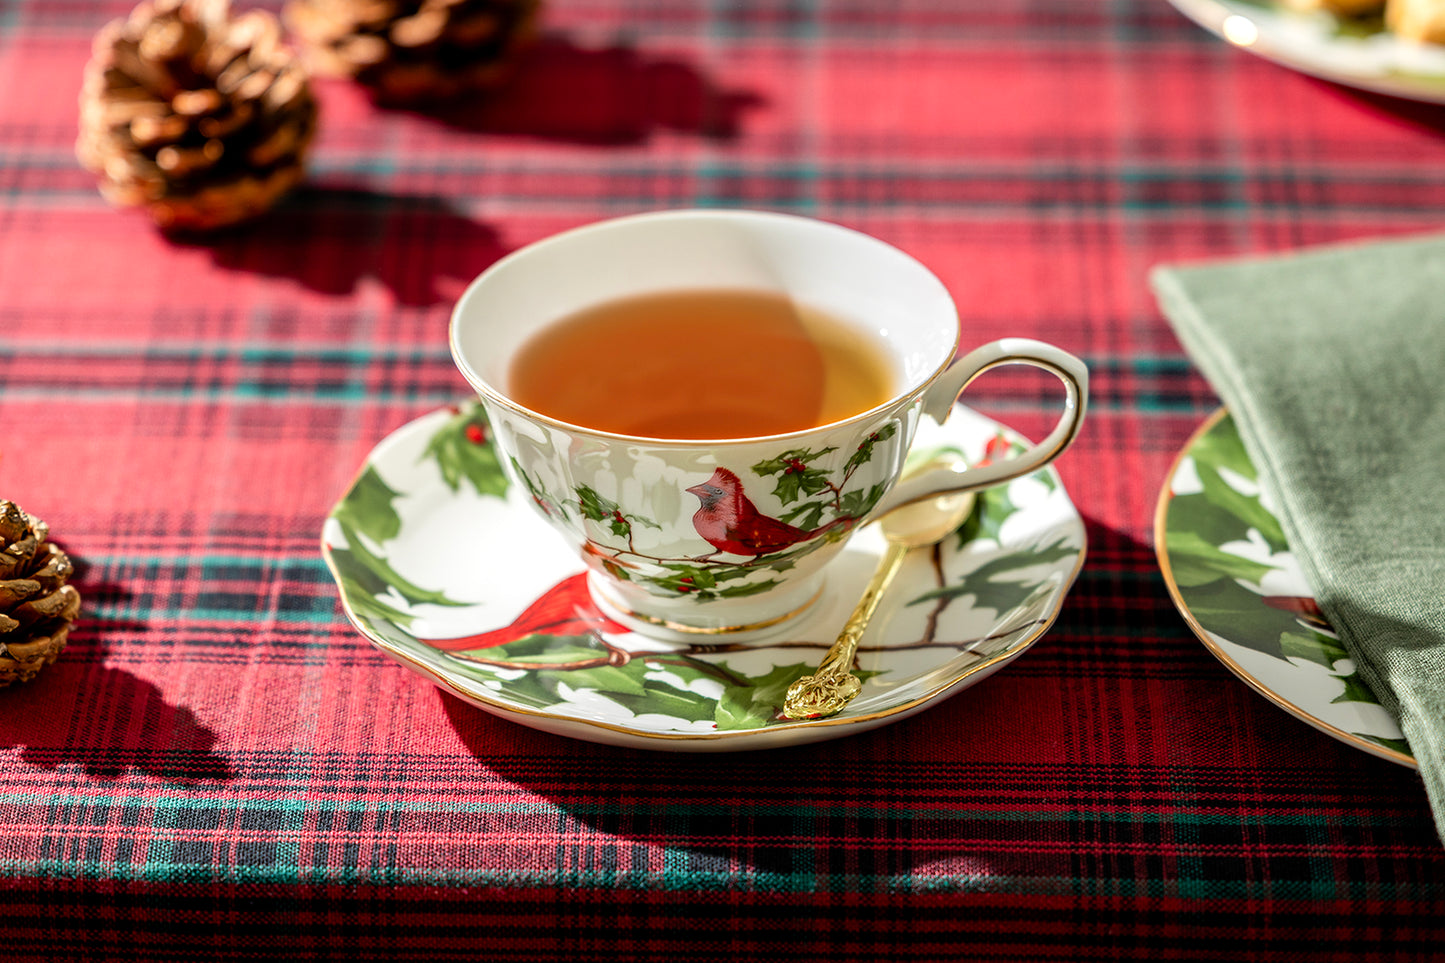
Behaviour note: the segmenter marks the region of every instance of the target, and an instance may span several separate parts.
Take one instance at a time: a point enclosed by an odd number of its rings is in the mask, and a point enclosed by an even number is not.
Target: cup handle
[[[1028,364],[1058,376],[1065,389],[1064,412],[1048,436],[1017,456],[983,466],[936,469],[899,482],[875,507],[873,518],[895,509],[939,495],[981,490],[1033,472],[1051,462],[1071,444],[1081,427],[1087,405],[1088,371],[1082,360],[1045,342],[1021,338],[1005,338],[982,345],[954,363],[923,392],[922,410],[942,424],[960,395],[975,378],[992,368],[1008,364]]]

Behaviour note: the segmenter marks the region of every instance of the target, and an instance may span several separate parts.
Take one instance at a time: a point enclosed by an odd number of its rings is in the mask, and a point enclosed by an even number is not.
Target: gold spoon
[[[972,511],[974,500],[973,492],[948,494],[896,509],[878,521],[888,546],[863,594],[837,639],[824,656],[816,672],[796,680],[786,692],[782,715],[789,719],[805,719],[831,716],[844,708],[860,690],[861,683],[851,671],[858,644],[879,602],[911,549],[934,544],[956,530]],[[920,467],[920,471],[939,467],[936,460]]]

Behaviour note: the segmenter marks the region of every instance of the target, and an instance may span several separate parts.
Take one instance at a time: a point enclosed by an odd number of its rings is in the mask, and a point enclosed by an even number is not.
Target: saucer
[[[486,711],[534,728],[594,742],[677,751],[725,751],[773,747],[836,738],[905,718],[987,677],[1025,652],[1052,624],[1085,559],[1085,526],[1052,467],[982,493],[970,518],[938,546],[910,554],[861,641],[858,662],[863,689],[845,711],[826,719],[795,721],[780,716],[784,693],[795,679],[812,671],[840,631],[885,547],[876,525],[861,528],[829,569],[823,595],[782,637],[754,643],[664,641],[628,630],[600,613],[587,592],[584,567],[528,503],[529,493],[504,475],[479,404],[432,411],[395,431],[375,448],[324,524],[321,547],[348,618],[375,647],[452,694]],[[1022,440],[996,422],[961,405],[941,427],[924,418],[909,459],[957,450],[972,464],[1022,447]]]
[[[1301,720],[1350,745],[1402,765],[1416,765],[1397,724],[1360,679],[1356,667],[1318,609],[1298,563],[1292,553],[1229,413],[1223,408],[1210,417],[1184,445],[1161,490],[1154,519],[1156,553],[1171,597],[1196,635],[1221,662],[1262,695]]]

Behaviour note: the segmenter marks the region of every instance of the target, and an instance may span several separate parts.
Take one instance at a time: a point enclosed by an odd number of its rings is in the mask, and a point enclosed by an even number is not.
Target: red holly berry
[[[992,464],[996,458],[1007,454],[1009,447],[1009,442],[1003,434],[997,434],[986,444],[983,458],[974,467],[982,467]]]
[[[469,423],[465,429],[465,436],[469,442],[475,445],[480,445],[485,443],[486,439],[486,435],[482,426],[476,423]]]

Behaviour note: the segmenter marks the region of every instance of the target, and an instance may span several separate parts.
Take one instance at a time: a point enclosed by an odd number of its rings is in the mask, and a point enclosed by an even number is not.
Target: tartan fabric
[[[1169,600],[1150,545],[1153,501],[1177,450],[1217,402],[1160,319],[1143,279],[1153,263],[1435,228],[1445,201],[1440,110],[1331,87],[1225,47],[1157,0],[730,4],[683,0],[553,0],[543,43],[505,95],[463,111],[386,111],[343,83],[320,83],[321,131],[308,184],[262,222],[206,243],[175,243],[105,204],[73,157],[76,96],[92,33],[127,4],[0,0],[0,493],[44,518],[77,563],[86,608],[65,654],[32,683],[0,691],[0,954],[17,959],[303,959],[690,960],[1427,960],[1445,953],[1445,860],[1416,774],[1329,739],[1258,697],[1195,641]],[[620,213],[689,205],[759,207],[828,217],[894,242],[936,269],[958,299],[967,342],[1011,334],[1048,339],[1085,357],[1094,375],[1090,424],[1058,466],[1089,527],[1089,560],[1056,626],[1007,670],[909,720],[832,743],[723,757],[657,754],[578,743],[528,730],[470,708],[377,653],[345,622],[317,547],[321,521],[375,443],[411,418],[466,395],[445,348],[449,304],[471,277],[506,251],[564,228]],[[998,372],[970,390],[973,404],[1037,437],[1051,423],[1051,390],[1032,375]]]

